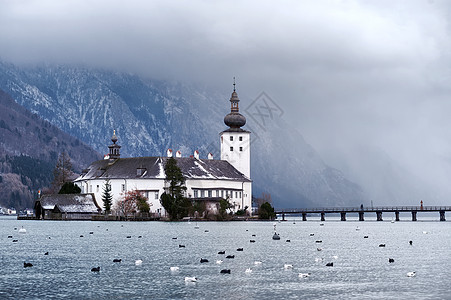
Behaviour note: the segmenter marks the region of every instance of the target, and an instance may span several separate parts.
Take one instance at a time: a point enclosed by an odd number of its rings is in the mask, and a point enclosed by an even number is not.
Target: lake
[[[425,221],[378,222],[369,220],[364,222],[350,220],[343,222],[333,219],[321,223],[312,219],[306,222],[289,220],[285,222],[198,222],[199,229],[195,229],[195,222],[104,222],[78,221],[19,221],[11,217],[0,217],[0,248],[2,267],[0,273],[0,299],[7,299],[254,299],[451,299],[450,275],[451,243],[451,227],[449,222]],[[281,237],[280,241],[272,240],[274,223]],[[185,283],[185,276],[195,276],[199,280],[195,283]],[[298,273],[311,273],[308,278],[299,278]],[[221,269],[230,269],[232,274],[220,274]],[[409,271],[416,271],[416,277],[406,277]],[[28,231],[24,235],[17,232],[22,226]],[[24,268],[23,262],[31,262],[34,267]],[[170,272],[170,266],[178,266],[180,271]],[[100,266],[100,272],[91,272],[91,268]],[[200,258],[209,259],[208,263],[200,263]],[[235,259],[226,259],[225,255],[235,255]],[[142,265],[134,265],[137,259],[142,260]],[[292,268],[285,269],[284,264],[292,264]],[[120,263],[112,262],[115,258],[122,259]],[[245,273],[246,268],[252,268],[252,273]],[[223,260],[223,264],[217,264],[216,260]],[[389,263],[389,258],[393,258],[395,263]],[[333,267],[325,266],[333,261]],[[224,256],[217,251],[226,251]],[[262,261],[258,266],[254,261]]]

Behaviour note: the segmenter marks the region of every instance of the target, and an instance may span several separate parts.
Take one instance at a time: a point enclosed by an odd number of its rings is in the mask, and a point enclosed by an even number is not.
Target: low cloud
[[[241,100],[250,101],[265,90],[284,111],[284,116],[322,155],[329,164],[342,167],[354,150],[362,145],[381,149],[402,166],[420,178],[444,188],[451,173],[451,107],[449,98],[451,84],[450,61],[450,4],[445,1],[287,1],[280,2],[262,1],[231,2],[227,1],[127,1],[8,1],[3,1],[0,13],[0,59],[20,64],[41,63],[80,64],[135,73],[154,78],[201,83],[229,93],[233,76],[237,77]],[[364,154],[353,159],[366,159]]]

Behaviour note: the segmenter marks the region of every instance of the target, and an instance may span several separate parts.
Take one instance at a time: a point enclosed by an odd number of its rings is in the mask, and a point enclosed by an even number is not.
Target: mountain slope
[[[0,205],[19,208],[32,207],[33,201],[33,195],[37,190],[49,186],[53,176],[52,172],[60,152],[66,152],[72,160],[74,171],[78,172],[89,164],[92,160],[99,159],[100,155],[85,144],[42,119],[37,115],[31,113],[16,103],[5,91],[0,90],[0,191]]]
[[[70,134],[79,138],[100,152],[106,153],[113,128],[117,130],[122,157],[165,155],[167,148],[181,150],[183,156],[191,155],[196,148],[204,158],[211,151],[216,159],[220,157],[218,133],[226,128],[222,119],[230,111],[229,96],[177,83],[144,79],[134,75],[121,73],[66,66],[46,66],[26,68],[20,68],[10,64],[0,63],[0,86],[13,96],[17,102]],[[252,108],[260,103],[251,101],[242,96],[241,108],[248,121],[246,128],[252,131],[251,168],[251,176],[254,182],[254,195],[259,197],[262,191],[271,193],[275,207],[289,207],[356,204],[361,202],[364,197],[360,188],[345,178],[341,172],[326,165],[312,147],[307,144],[299,133],[293,132],[282,118],[273,118],[267,121],[264,127],[253,115]]]

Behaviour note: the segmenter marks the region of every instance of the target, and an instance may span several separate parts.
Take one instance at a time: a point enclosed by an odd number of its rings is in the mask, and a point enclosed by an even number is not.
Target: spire
[[[236,90],[236,85],[235,78],[234,76],[233,87],[233,91],[230,99],[231,105],[231,112],[227,115],[226,115],[224,119],[224,123],[228,126],[232,128],[239,128],[245,125],[246,121],[245,117],[239,113],[239,99]]]
[[[111,140],[113,143],[113,144],[108,146],[109,150],[109,158],[112,159],[116,159],[120,158],[120,150],[121,146],[115,143],[119,140],[118,139],[114,129],[113,133],[113,137],[112,135]]]
[[[233,91],[230,99],[231,105],[231,112],[239,112],[239,107],[238,105],[239,101],[240,101],[236,92],[236,86],[235,77],[233,77]]]
[[[116,143],[118,139],[116,135],[115,130],[113,131],[113,135],[111,139],[111,140],[113,143],[114,145]]]

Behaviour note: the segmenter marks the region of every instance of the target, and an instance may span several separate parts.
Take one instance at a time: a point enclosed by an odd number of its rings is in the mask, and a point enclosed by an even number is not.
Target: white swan
[[[315,262],[319,262],[323,261],[323,258],[315,258]]]
[[[252,273],[252,269],[251,268],[247,268],[245,271],[245,273],[250,274],[248,273]]]
[[[333,257],[334,259],[338,259],[338,256],[334,255]]]
[[[179,267],[175,266],[174,267],[170,267],[171,272],[174,272],[179,271]]]
[[[260,265],[263,263],[260,261],[256,261],[255,260],[254,265]]]
[[[416,276],[416,272],[414,271],[410,272],[408,272],[407,275],[407,277],[415,277]]]
[[[291,264],[284,264],[284,269],[292,269],[293,267],[293,265]]]
[[[140,259],[135,261],[135,265],[138,265],[136,266],[141,265],[142,265],[143,261]]]
[[[24,227],[23,229],[23,225],[21,229],[20,228],[18,232],[20,233],[24,233],[23,234],[27,232],[27,231]]]
[[[223,260],[216,260],[216,264],[220,264],[223,263]]]
[[[184,281],[187,282],[197,282],[197,278],[195,277],[185,277]]]
[[[310,273],[299,273],[298,276],[300,278],[306,278],[310,276]]]

